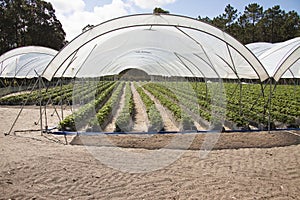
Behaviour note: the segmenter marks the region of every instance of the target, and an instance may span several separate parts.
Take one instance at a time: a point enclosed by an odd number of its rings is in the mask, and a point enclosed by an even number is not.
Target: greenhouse
[[[82,33],[63,48],[60,52],[51,54],[47,61],[43,59],[24,60],[22,66],[6,73],[4,66],[1,74],[20,78],[34,75],[33,70],[40,78],[45,89],[40,88],[32,91],[32,96],[22,98],[27,104],[52,105],[60,105],[62,112],[67,107],[71,107],[72,113],[67,115],[63,114],[59,115],[60,123],[53,126],[60,131],[79,132],[185,132],[220,130],[221,131],[248,130],[268,130],[282,128],[299,128],[300,120],[300,94],[299,85],[300,67],[299,38],[277,44],[263,43],[254,43],[245,46],[223,31],[200,21],[190,18],[176,15],[148,14],[142,14],[122,17],[107,21],[91,28]],[[0,104],[4,105],[13,100],[12,96],[0,98]],[[139,118],[144,118],[144,125],[138,124]],[[282,79],[292,79],[281,84]],[[9,65],[17,66],[18,61]],[[56,81],[56,85],[47,84]],[[45,121],[48,128],[47,119],[39,121]],[[41,67],[34,70],[33,66]],[[34,61],[39,61],[37,66]],[[5,53],[2,57],[6,58]]]
[[[38,46],[27,46],[25,47],[21,47],[13,49],[7,52],[0,56],[0,65],[1,67],[0,72],[1,90],[0,94],[2,96],[9,93],[14,92],[18,92],[24,90],[30,89],[34,83],[36,78],[42,74],[46,67],[52,59],[57,53],[58,51],[49,48]]]
[[[261,62],[267,71],[270,77],[273,77],[277,82],[281,78],[289,78],[293,79],[295,78],[300,79],[300,39],[299,37],[284,42],[272,44],[268,43],[254,43],[246,45],[257,57]]]
[[[37,46],[25,46],[27,47],[22,47],[14,49],[8,52],[7,52],[0,56],[0,66],[1,64],[0,77],[3,78],[29,78],[38,77],[44,71],[46,67],[52,59],[57,53],[57,51],[49,48]]]
[[[53,76],[72,77],[97,77],[117,74],[124,69],[132,67],[142,69],[152,75],[193,77],[212,78],[241,78],[266,80],[268,76],[264,68],[257,58],[246,48],[231,36],[218,29],[199,21],[190,18],[172,15],[134,15],[120,18],[106,22],[92,28],[80,35],[68,44],[51,62],[42,75],[50,81]]]

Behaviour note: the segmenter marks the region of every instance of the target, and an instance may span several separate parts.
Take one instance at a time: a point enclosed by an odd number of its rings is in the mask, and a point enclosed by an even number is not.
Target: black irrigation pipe
[[[51,131],[57,128],[55,127],[51,127],[53,128],[41,129],[29,129],[17,130],[13,131],[14,135],[16,133],[20,133],[25,132],[23,133],[30,132],[40,132],[42,131],[44,133],[52,133]],[[9,133],[4,133],[5,136],[10,135]]]
[[[223,131],[213,130],[205,130],[185,131],[169,131],[149,132],[82,132],[62,131],[47,131],[47,133],[57,135],[86,135],[90,136],[97,135],[109,135],[128,134],[137,134],[135,135],[147,134],[151,135],[152,134],[183,134],[206,133],[225,133],[244,132],[257,132],[268,131],[268,130],[257,129],[255,130],[227,130]],[[297,130],[295,131],[300,131],[300,128],[284,128],[280,129],[274,129],[270,131],[292,131]]]

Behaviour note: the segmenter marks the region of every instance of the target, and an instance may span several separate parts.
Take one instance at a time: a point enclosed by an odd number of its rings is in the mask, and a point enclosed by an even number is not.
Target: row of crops
[[[61,87],[56,87],[45,89],[39,90],[35,90],[31,92],[26,92],[22,93],[22,94],[9,96],[0,98],[0,105],[19,105],[23,103],[24,102],[26,102],[26,105],[33,105],[37,104],[41,101],[42,104],[45,105],[48,103],[52,103],[57,104],[61,101],[61,97],[67,95],[72,96],[73,86],[72,84],[68,84]],[[62,103],[66,103],[65,101]]]
[[[218,89],[217,93],[213,90],[221,86],[219,84],[213,85],[213,83],[209,84],[199,83],[181,83],[177,84],[171,83],[166,83],[165,86],[171,88],[178,98],[183,98],[180,102],[188,101],[187,106],[195,113],[200,115],[204,120],[211,121],[219,115],[212,115],[216,111],[222,113],[221,116],[225,118],[225,123],[233,129],[240,128],[248,128],[251,124],[253,127],[266,128],[269,120],[269,114],[273,126],[284,126],[289,125],[297,127],[300,123],[300,87],[292,85],[277,85],[275,89],[270,87],[257,84],[244,84],[226,83],[222,84],[223,89]],[[272,92],[270,97],[270,88]],[[196,109],[198,105],[198,110]]]
[[[86,81],[86,82],[64,85],[17,95],[8,96],[0,98],[0,105],[19,105],[26,101],[26,105],[33,105],[41,103],[44,105],[49,104],[59,105],[62,104],[76,105],[78,109],[61,121],[59,127],[64,130],[69,130],[73,131],[77,130],[102,131],[115,115],[117,109],[120,104],[121,96],[124,95],[124,105],[115,123],[115,131],[131,131],[134,125],[135,107],[135,103],[132,96],[132,86],[134,86],[145,107],[149,123],[148,131],[157,131],[164,130],[164,121],[152,98],[155,98],[168,112],[173,119],[180,130],[196,130],[195,123],[206,124],[207,128],[211,128],[217,121],[224,122],[226,127],[232,129],[251,129],[255,128],[262,129],[266,128],[270,119],[272,128],[279,127],[299,127],[300,121],[300,90],[299,86],[291,85],[278,85],[271,87],[267,85],[226,83],[221,84],[197,82],[134,82],[112,81]]]
[[[72,105],[74,100],[74,104],[84,104],[88,103],[98,95],[106,88],[110,86],[114,82],[110,81],[103,82],[105,81],[93,82],[91,81],[84,84],[73,84],[71,83],[66,85],[53,87],[49,88],[45,88],[40,90],[37,89],[31,92],[24,92],[18,95],[9,95],[5,97],[0,98],[0,105],[21,105],[22,103],[26,103],[26,105],[37,105],[41,103],[43,105],[51,104],[55,105],[66,104]]]
[[[182,130],[195,130],[194,121],[191,117],[186,111],[187,110],[182,108],[180,103],[181,103],[177,98],[176,93],[175,95],[173,91],[168,88],[158,84],[153,83],[149,83],[144,85],[143,84],[143,88],[150,92],[155,98],[159,100],[160,104],[162,105],[169,110],[177,123],[178,125],[179,123],[179,128]]]
[[[262,94],[261,90],[261,86],[256,84],[242,85],[242,89],[241,92],[234,92],[236,89],[236,84],[227,84],[225,85],[227,96],[227,117],[232,121],[236,122],[238,121],[241,125],[245,125],[249,122],[255,126],[260,125],[266,125],[268,121],[269,113],[271,118],[272,126],[283,126],[281,125],[299,126],[300,122],[300,87],[291,85],[277,85],[276,88],[265,87]],[[242,98],[238,98],[239,95]]]

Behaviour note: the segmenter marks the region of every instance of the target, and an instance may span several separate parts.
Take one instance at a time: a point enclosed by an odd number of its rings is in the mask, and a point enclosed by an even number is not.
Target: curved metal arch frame
[[[53,56],[53,57],[59,52],[55,50],[47,47],[37,46],[25,46],[23,47],[19,47],[11,50],[5,53],[0,56],[0,62],[2,67],[3,65],[3,63],[7,60],[17,56],[24,55],[32,53],[37,53],[37,54]],[[17,70],[18,72],[19,73],[21,69],[38,59],[39,58],[34,57],[27,62]],[[6,65],[0,72],[0,78],[1,76],[1,75],[7,67]],[[14,74],[16,75],[13,77],[11,78],[16,78],[14,77],[18,74]]]
[[[3,61],[8,59],[12,57],[24,54],[33,53],[38,53],[43,54],[56,56],[55,55],[59,52],[55,50],[47,47],[37,46],[23,46],[25,47],[21,47],[13,49],[5,53],[0,56],[0,62],[4,62]]]
[[[49,64],[44,71],[42,76],[50,81],[59,69],[73,53],[77,51],[85,45],[90,42],[97,38],[115,31],[119,30],[134,27],[151,26],[172,26],[177,28],[179,27],[196,30],[212,36],[222,41],[231,47],[239,53],[250,65],[255,71],[257,73],[260,80],[263,81],[269,78],[269,76],[267,72],[259,60],[255,56],[252,52],[239,42],[229,35],[219,29],[205,23],[192,18],[187,17],[178,15],[164,15],[143,14],[133,15],[117,18],[104,22],[81,34],[74,39],[57,54]],[[256,68],[258,68],[264,73],[258,73]],[[145,17],[147,17],[149,22],[145,22]],[[131,23],[126,22],[127,19],[131,20]],[[149,18],[153,18],[149,21],[149,19]],[[142,17],[142,19],[138,18]],[[250,58],[252,61],[251,63]]]
[[[274,79],[277,83],[281,77],[282,78],[287,71],[290,71],[294,77],[295,77],[293,73],[292,73],[290,69],[300,58],[300,37],[296,37],[298,38],[291,39],[284,42],[276,43],[266,43],[267,45],[271,45],[273,47],[263,48],[261,47],[265,44],[264,43],[257,43],[257,45],[259,45],[259,48],[262,49],[259,53],[260,54],[254,53],[261,61],[263,63],[265,58],[271,57],[272,59],[272,54],[273,54],[278,51],[279,51],[283,48],[293,45],[293,46],[286,51],[283,55],[282,57],[276,65],[275,71],[269,72],[268,72],[270,77],[274,78]],[[251,47],[251,45],[255,45],[256,43],[252,43],[245,46],[248,47],[246,48]],[[254,48],[253,50],[250,51],[254,51]]]
[[[274,78],[276,81],[280,81],[279,80],[293,65],[294,64],[299,60],[300,60],[300,46],[298,46],[294,51],[290,53],[284,61],[277,69],[274,74]],[[292,72],[293,76],[295,75]]]

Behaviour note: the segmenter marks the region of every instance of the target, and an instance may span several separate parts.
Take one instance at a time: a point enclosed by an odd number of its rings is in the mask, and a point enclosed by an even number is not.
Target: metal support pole
[[[43,125],[42,121],[43,123],[42,118],[43,113],[42,108],[42,83],[41,76],[38,77],[39,83],[39,97],[40,113],[40,121],[41,135],[43,135]]]
[[[270,86],[269,101],[269,109],[268,116],[269,114],[268,119],[268,133],[270,133],[271,129],[271,112],[272,106],[271,108],[272,103],[271,105],[272,93],[272,78],[270,78]]]
[[[53,116],[55,112],[57,116],[60,121],[60,117],[55,105],[52,100],[52,95],[50,92],[48,96],[49,97],[47,103],[46,101],[45,109],[46,109],[48,104],[51,102],[53,106],[54,110],[53,114],[52,114]],[[42,80],[42,87],[50,89],[48,88],[51,86],[46,86],[44,82]],[[58,85],[58,82],[55,82],[57,83],[52,85],[55,87],[59,86]],[[46,126],[48,125],[46,120]],[[45,112],[46,114],[46,111]]]
[[[208,84],[206,80],[205,81],[205,89],[206,93],[205,91],[206,98],[206,102],[208,102],[208,88],[207,84]]]
[[[239,84],[240,84],[240,88],[239,101],[239,115],[242,116],[242,83],[241,80]]]
[[[61,120],[65,119],[64,118],[63,111],[63,95],[61,92],[60,98],[61,96],[61,102],[60,100],[61,104]],[[62,91],[62,83],[63,85],[62,80],[64,78],[61,78],[60,83],[61,83],[60,86],[60,90]]]
[[[45,129],[47,133],[48,129],[48,124],[47,113],[47,109],[46,111],[47,107],[47,104],[45,104],[44,108],[45,122]]]
[[[36,86],[36,85],[39,80],[37,80],[34,85],[29,94],[26,100],[23,104],[17,116],[10,129],[8,133],[4,135],[10,135],[11,132],[16,123],[22,112],[28,100],[30,95],[31,95],[33,91]],[[15,136],[15,133],[14,134]]]

